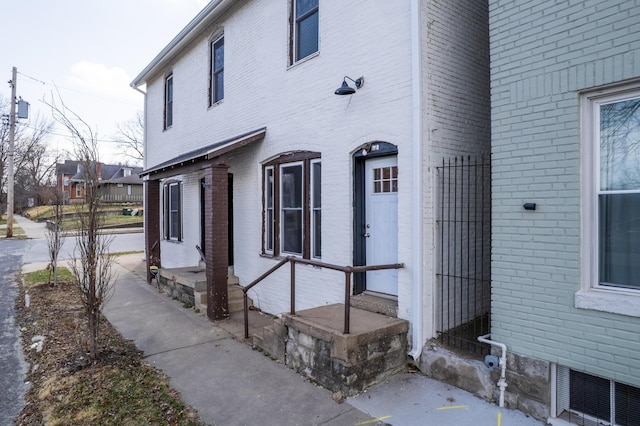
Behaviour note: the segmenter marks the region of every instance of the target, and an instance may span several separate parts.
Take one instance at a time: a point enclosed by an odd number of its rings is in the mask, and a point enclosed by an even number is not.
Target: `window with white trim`
[[[173,74],[171,73],[165,77],[164,88],[165,101],[164,108],[164,129],[167,129],[171,127],[173,122]]]
[[[298,152],[291,154],[286,154],[264,165],[263,170],[263,254],[275,256],[284,255],[295,255],[307,258],[321,258],[321,164],[318,153],[308,152]]]
[[[582,95],[582,110],[583,166],[582,170],[583,206],[583,291],[591,289],[640,295],[640,84],[630,86],[594,91]],[[640,316],[640,310],[635,315]],[[617,311],[612,307],[611,312]]]
[[[182,187],[180,181],[171,181],[164,184],[164,236],[166,240],[181,241],[182,239],[182,205],[181,201]]]
[[[210,79],[211,83],[210,92],[210,106],[221,101],[224,97],[224,37],[220,37],[210,44],[211,51],[211,75]]]
[[[291,60],[292,64],[309,56],[317,52],[319,48],[319,0],[292,0],[292,10],[293,16],[291,20],[292,25]]]

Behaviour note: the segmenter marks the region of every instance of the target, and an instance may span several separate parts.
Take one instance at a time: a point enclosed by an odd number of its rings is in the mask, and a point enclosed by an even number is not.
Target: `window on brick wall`
[[[165,240],[182,241],[182,204],[181,200],[182,196],[182,186],[180,182],[176,181],[171,181],[164,184],[164,206],[163,210],[164,222],[164,236]]]
[[[165,103],[164,104],[164,129],[167,129],[171,127],[173,122],[173,74],[170,74],[165,77],[164,92]]]
[[[291,35],[291,50],[290,55],[292,64],[317,52],[319,47],[319,0],[292,0]]]
[[[640,84],[600,90],[583,94],[581,108],[583,165],[582,169],[583,211],[583,291],[595,290],[598,297],[609,299],[592,307],[616,312],[624,308],[613,298],[615,294],[637,296],[636,304],[628,313],[640,316],[640,166]]]
[[[211,51],[211,75],[210,79],[211,83],[210,92],[210,106],[220,101],[224,98],[224,37],[220,37],[210,44]]]
[[[294,154],[283,155],[263,166],[263,246],[262,250],[264,254],[276,256],[283,255],[297,255],[306,258],[314,257],[321,258],[321,164],[318,153],[308,152],[299,152]]]

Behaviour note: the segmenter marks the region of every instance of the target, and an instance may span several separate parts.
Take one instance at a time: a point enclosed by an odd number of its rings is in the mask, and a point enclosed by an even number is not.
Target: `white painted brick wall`
[[[580,287],[580,182],[579,91],[640,77],[640,2],[624,0],[560,2],[549,0],[526,1],[490,0],[490,19],[492,74],[493,242],[493,309],[492,338],[503,342],[516,353],[558,363],[631,384],[640,385],[640,333],[640,318],[636,318],[574,308],[574,295]],[[537,202],[536,212],[526,212],[521,208],[524,202]]]
[[[407,265],[399,274],[399,311],[402,318],[410,319],[412,306],[412,265],[412,243],[415,234],[411,224],[412,188],[412,110],[410,2],[391,2],[382,0],[324,1],[320,4],[320,50],[317,56],[288,68],[288,1],[254,0],[233,7],[184,51],[165,72],[174,72],[174,119],[172,128],[163,132],[163,73],[147,85],[147,133],[152,145],[146,152],[147,168],[197,148],[264,126],[268,127],[265,140],[231,154],[227,160],[234,177],[234,217],[235,271],[243,285],[250,282],[276,263],[271,259],[260,257],[262,197],[261,162],[290,149],[317,151],[322,155],[323,262],[352,265],[353,151],[365,143],[378,140],[398,145],[399,182],[399,260]],[[477,93],[482,92],[475,80],[479,26],[482,20],[480,7],[459,0],[448,6],[421,6],[423,55],[422,72],[425,82],[421,96],[425,116],[423,132],[424,238],[424,282],[415,284],[425,286],[424,318],[430,332],[433,243],[432,184],[433,166],[441,163],[442,155],[473,154],[488,144],[488,123],[477,132],[478,122],[488,119],[486,94],[483,100],[484,110],[477,106]],[[344,275],[334,272],[299,266],[298,270],[297,307],[301,308],[343,301]],[[208,38],[223,29],[225,38],[225,99],[218,105],[207,108],[208,72]],[[289,309],[288,270],[283,270],[256,288],[251,295],[259,308],[276,314]],[[183,244],[163,243],[163,262],[197,264],[197,253],[191,254],[191,248],[200,241],[198,231],[186,231]],[[197,177],[185,184],[184,208],[191,211],[184,224],[199,224]],[[334,96],[345,75],[365,78],[365,86],[352,96]],[[429,30],[429,24],[438,15],[437,29]],[[457,92],[453,93],[446,90],[454,82]],[[452,52],[454,46],[469,49]],[[486,68],[486,51],[482,65]]]

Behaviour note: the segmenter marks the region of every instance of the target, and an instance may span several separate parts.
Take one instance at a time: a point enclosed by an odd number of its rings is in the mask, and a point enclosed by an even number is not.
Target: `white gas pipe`
[[[501,369],[501,376],[497,384],[500,390],[499,401],[499,407],[504,408],[504,393],[507,386],[506,379],[506,362],[507,364],[506,355],[506,344],[500,343],[490,340],[491,333],[478,337],[478,341],[494,346],[501,347],[502,353],[499,362]]]

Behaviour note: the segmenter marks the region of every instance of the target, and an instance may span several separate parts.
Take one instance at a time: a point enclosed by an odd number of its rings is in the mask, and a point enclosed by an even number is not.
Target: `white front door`
[[[376,265],[397,263],[398,259],[398,169],[396,156],[389,156],[366,160],[365,167],[365,235],[366,265]],[[398,291],[396,269],[372,271],[366,272],[366,290],[386,294],[397,295]]]

